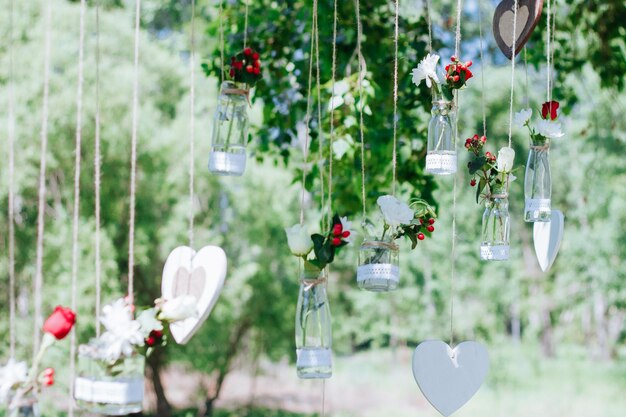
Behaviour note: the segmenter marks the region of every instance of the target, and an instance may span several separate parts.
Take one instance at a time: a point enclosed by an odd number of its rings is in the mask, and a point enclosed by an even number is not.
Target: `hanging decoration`
[[[459,409],[472,398],[479,389],[487,376],[489,365],[489,359],[487,350],[482,344],[472,341],[463,342],[453,348],[444,342],[435,340],[421,342],[414,351],[412,365],[414,377],[422,393],[438,412],[447,417]]]
[[[497,6],[494,14],[493,23],[493,32],[496,43],[504,55],[509,59],[520,52],[532,34],[541,17],[543,6],[543,0],[503,0]],[[513,48],[515,48],[515,52],[513,55]]]
[[[310,235],[306,226],[300,223],[285,229],[290,251],[295,256],[301,258],[304,266],[300,273],[300,285],[299,296],[296,311],[296,333],[297,373],[300,378],[306,379],[329,378],[332,374],[332,334],[330,310],[325,285],[327,277],[326,267],[333,262],[341,249],[350,243],[351,223],[347,218],[335,215],[332,220],[332,227],[323,234],[316,233]]]
[[[366,224],[368,236],[361,246],[359,252],[359,265],[357,269],[357,282],[360,288],[371,291],[378,292],[394,291],[399,283],[400,270],[399,265],[399,246],[394,242],[404,236],[412,242],[412,249],[416,248],[418,243],[434,232],[436,215],[434,210],[425,200],[417,199],[407,204],[390,195],[378,197],[377,202],[383,217],[383,224],[382,233],[378,234],[371,223]]]
[[[547,272],[553,264],[558,254],[563,236],[564,230],[564,215],[558,210],[552,210],[549,222],[538,222],[534,223],[533,238],[535,251],[540,267],[543,272]]]
[[[26,362],[18,362],[11,358],[6,365],[0,368],[0,404],[7,406],[7,417],[39,417],[38,397],[44,387],[54,385],[54,368],[47,368],[41,372],[40,365],[48,349],[53,346],[56,342],[65,338],[73,328],[76,321],[76,314],[69,308],[57,306],[53,312],[45,321],[42,329],[44,334],[39,344],[39,348],[34,357],[32,365],[29,370]]]
[[[217,246],[205,246],[196,253],[191,247],[181,246],[173,250],[168,257],[163,270],[161,290],[163,300],[173,300],[184,296],[193,298],[196,312],[197,313],[183,321],[178,321],[170,325],[170,331],[177,344],[186,344],[209,315],[216,303],[222,290],[227,270],[227,260],[225,252]]]
[[[474,76],[469,68],[473,61],[462,62],[455,56],[451,56],[451,63],[445,66],[445,71],[442,81],[437,73],[437,64],[440,59],[439,55],[429,53],[412,72],[412,81],[418,87],[423,79],[427,87],[431,89],[433,99],[431,113],[431,118],[428,129],[428,140],[425,172],[438,175],[451,175],[457,172],[456,135],[453,125],[456,117],[453,103],[456,91],[465,87],[468,80]]]
[[[487,141],[485,136],[474,135],[474,137],[466,139],[465,147],[471,154],[467,169],[472,177],[470,185],[476,188],[476,202],[482,202],[485,206],[482,223],[482,235],[480,251],[480,257],[484,260],[509,260],[509,246],[510,220],[508,208],[508,191],[510,182],[516,178],[512,174],[515,151],[509,147],[502,147],[497,156],[489,151],[483,153],[483,148]]]
[[[526,222],[549,222],[551,217],[551,196],[552,186],[549,159],[550,139],[563,137],[561,123],[557,121],[559,104],[557,101],[550,101],[542,104],[541,117],[533,126],[530,121],[532,114],[532,109],[524,109],[515,114],[514,124],[521,128],[525,127],[529,130],[530,148],[526,166],[524,187],[525,195],[525,212],[524,217]]]
[[[181,322],[197,315],[196,297],[184,295],[169,300],[157,299],[154,307],[138,310],[132,303],[129,297],[119,299],[104,307],[100,320],[105,330],[99,337],[91,339],[89,343],[79,347],[79,356],[77,374],[75,381],[75,397],[79,405],[87,411],[109,415],[124,415],[142,411],[143,404],[145,357],[149,356],[156,348],[167,345],[165,327],[174,323]]]

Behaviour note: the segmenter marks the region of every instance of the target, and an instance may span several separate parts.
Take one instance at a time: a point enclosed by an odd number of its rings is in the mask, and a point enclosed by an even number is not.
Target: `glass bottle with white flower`
[[[368,236],[361,245],[359,253],[359,264],[357,270],[357,282],[360,288],[375,292],[382,292],[395,290],[399,283],[399,247],[395,241],[403,237],[408,238],[412,243],[412,249],[415,249],[418,243],[435,231],[434,225],[436,216],[434,209],[424,200],[417,199],[407,204],[390,195],[385,195],[378,198],[377,203],[382,213],[384,221],[382,231],[379,235],[372,231],[372,225],[368,224]]]
[[[142,310],[135,319],[135,308],[128,298],[122,298],[104,307],[100,319],[105,331],[98,337],[93,339],[87,344],[79,346],[77,373],[74,384],[74,394],[78,405],[89,412],[110,415],[123,415],[141,412],[143,407],[145,357],[150,355],[155,348],[166,345],[167,341],[165,330],[168,324],[197,315],[197,302],[194,296],[183,296],[168,300],[156,300],[154,307]]]
[[[326,266],[333,262],[340,250],[350,242],[351,224],[346,218],[335,215],[331,229],[323,234],[309,234],[305,225],[298,224],[285,229],[291,253],[303,260],[303,268],[300,274],[300,286],[295,321],[295,335],[297,359],[296,364],[298,378],[313,379],[328,378],[332,376],[332,330],[330,309],[326,289]]]
[[[440,58],[437,54],[428,54],[412,72],[412,81],[418,87],[423,79],[427,87],[431,89],[433,101],[432,100],[431,118],[428,129],[428,138],[426,162],[426,172],[438,175],[447,175],[454,174],[457,170],[456,140],[454,127],[455,111],[453,104],[455,91],[464,87],[469,79],[474,76],[469,69],[472,65],[471,61],[463,62],[452,55],[451,63],[446,66],[442,81],[437,73],[437,64]]]
[[[472,178],[469,185],[476,188],[476,202],[482,201],[485,206],[482,221],[482,234],[480,250],[480,259],[498,261],[509,259],[510,217],[508,209],[508,191],[510,183],[516,178],[512,175],[515,152],[510,146],[501,148],[497,156],[488,151],[483,153],[483,148],[488,139],[484,136],[473,135],[475,137],[466,139],[465,148],[472,154],[467,168]]]
[[[528,159],[526,166],[524,187],[525,195],[525,211],[524,218],[526,222],[549,222],[551,218],[551,192],[552,188],[549,158],[550,140],[564,135],[561,129],[561,125],[558,118],[559,101],[550,101],[543,103],[540,113],[541,117],[533,127],[530,123],[532,109],[524,109],[515,114],[515,123],[519,128],[527,127],[529,132],[530,144]]]

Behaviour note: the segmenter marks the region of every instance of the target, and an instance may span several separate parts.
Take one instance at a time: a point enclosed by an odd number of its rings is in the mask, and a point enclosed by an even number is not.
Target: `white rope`
[[[431,5],[430,0],[426,0],[426,10],[428,29],[428,43],[427,45],[429,53],[432,53],[433,49],[432,48],[432,31],[431,14],[430,16],[431,10]]]
[[[13,16],[14,0],[9,0],[9,52],[8,103],[9,107],[8,112],[7,126],[8,134],[8,162],[9,174],[8,197],[8,230],[9,234],[8,238],[9,272],[9,322],[10,344],[9,348],[10,358],[15,358],[16,334],[16,319],[15,300],[16,296],[15,279],[15,239],[14,216],[15,195],[14,172],[14,144],[15,140],[14,87],[14,74],[13,70],[14,50]]]
[[[397,135],[398,115],[397,111],[398,97],[398,49],[399,27],[399,0],[395,0],[394,39],[394,73],[393,77],[394,82],[393,87],[393,141],[392,164],[392,195],[395,195],[396,191],[397,173]]]
[[[511,147],[512,143],[513,114],[514,98],[515,74],[516,43],[517,11],[518,13],[518,0],[514,0],[514,5],[513,27],[512,36],[511,63],[511,90],[510,95],[509,118],[509,125],[508,142],[508,146]]]
[[[223,8],[223,0],[219,0],[219,36],[221,63],[221,81],[223,84],[225,77],[225,54],[224,50],[225,48],[224,43],[224,39]]]
[[[355,0],[355,4],[357,27],[357,44],[358,66],[358,78],[359,100],[359,121],[360,141],[361,147],[360,151],[361,155],[361,187],[362,209],[362,222],[365,223],[366,219],[366,201],[365,178],[365,154],[364,131],[364,123],[363,118],[364,102],[362,81],[364,77],[363,70],[363,58],[361,50],[362,42],[362,24],[360,14],[360,0]]]
[[[75,166],[74,185],[73,225],[72,240],[72,262],[71,285],[71,307],[72,311],[76,311],[77,307],[77,281],[79,249],[78,244],[79,222],[80,198],[80,177],[81,161],[82,139],[82,124],[84,56],[84,38],[85,24],[86,0],[81,0],[80,7],[80,17],[79,40],[77,97],[76,106]],[[70,340],[70,372],[68,408],[68,416],[73,417],[74,413],[74,386],[73,382],[75,373],[76,351],[76,327],[74,326],[71,331]]]
[[[195,0],[192,0],[191,5],[192,9],[191,22],[190,49],[190,120],[189,133],[190,137],[189,142],[189,222],[188,238],[190,247],[193,248],[194,240],[194,156],[195,126]]]
[[[486,111],[486,99],[484,75],[486,71],[487,64],[484,58],[483,35],[483,30],[482,7],[480,1],[481,0],[477,0],[478,15],[479,23],[479,47],[481,66],[480,70],[481,74],[481,108],[482,112],[483,134],[486,138],[487,134]]]
[[[332,192],[333,161],[334,157],[333,152],[334,126],[334,110],[333,106],[334,102],[336,78],[336,58],[337,36],[338,7],[337,0],[334,0],[333,27],[332,57],[331,74],[331,97],[330,104],[331,102],[330,115],[330,127],[329,131],[330,135],[329,142],[329,164],[328,187],[328,208],[327,223],[330,224],[333,215]]]
[[[132,118],[131,152],[130,195],[130,209],[129,232],[129,254],[128,277],[128,294],[132,304],[134,301],[134,247],[135,221],[136,177],[137,141],[138,119],[139,105],[138,107],[139,93],[139,45],[141,0],[135,0],[136,7],[135,24],[134,49],[134,64],[133,87]]]
[[[245,0],[245,4],[244,25],[244,40],[243,42],[244,50],[247,46],[247,41],[248,27],[249,7],[249,0]]]
[[[311,113],[311,96],[313,72],[313,65],[315,42],[315,36],[316,28],[315,24],[317,17],[317,0],[313,0],[313,11],[311,33],[311,38],[308,81],[307,98],[307,106],[305,118],[305,142],[303,151],[304,161],[302,169],[301,191],[300,212],[300,225],[304,224],[304,207],[306,188],[305,184],[306,182],[309,147],[310,126],[309,128]]]
[[[553,9],[552,24],[551,45],[550,72],[550,82],[549,101],[552,101],[553,95],[554,77],[554,73],[555,73],[553,69],[554,65],[554,56],[556,48],[554,47],[555,41],[556,26],[557,8],[557,2],[558,1],[554,0]]]
[[[100,337],[101,324],[99,319],[101,308],[101,257],[100,253],[101,247],[100,243],[101,223],[101,203],[100,199],[101,165],[100,126],[101,121],[100,116],[100,21],[100,0],[96,0],[95,3],[96,20],[95,25],[95,38],[96,36],[95,59],[96,63],[95,68],[96,79],[95,84],[95,131],[94,174],[95,204],[95,219],[96,223],[95,230],[95,277],[96,283],[95,318],[96,336]]]
[[[42,109],[42,119],[40,135],[40,165],[38,195],[38,210],[37,231],[36,254],[36,270],[34,284],[34,320],[33,355],[36,356],[40,346],[40,341],[41,327],[43,323],[42,310],[43,260],[44,228],[44,224],[46,184],[45,180],[46,168],[46,161],[48,134],[49,97],[50,62],[52,11],[52,0],[47,0],[44,20],[45,30],[44,35],[45,39],[44,44],[44,71]]]
[[[547,8],[546,41],[546,101],[549,102],[551,94],[551,55],[550,51],[551,47],[551,0],[547,0]]]
[[[318,142],[318,160],[320,176],[321,210],[323,214],[326,206],[324,171],[325,173],[323,152],[324,148],[324,138],[322,125],[321,100],[321,78],[319,54],[319,36],[318,11],[316,10],[314,14],[315,20],[314,24],[315,26],[315,54],[316,76],[317,109]],[[326,216],[325,228],[330,229],[330,219]]]

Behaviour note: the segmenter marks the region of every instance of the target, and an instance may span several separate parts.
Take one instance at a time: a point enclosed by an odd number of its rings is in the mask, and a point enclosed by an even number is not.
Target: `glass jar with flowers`
[[[346,218],[334,215],[331,230],[323,234],[309,234],[305,225],[298,224],[285,229],[290,250],[292,254],[303,260],[303,267],[300,273],[300,286],[295,318],[296,364],[298,377],[305,379],[323,379],[332,377],[332,327],[330,309],[326,289],[326,266],[333,262],[336,256],[342,248],[349,244],[351,232],[351,223]]]
[[[406,236],[412,243],[412,249],[415,249],[418,243],[435,231],[434,225],[436,216],[433,208],[423,200],[417,199],[407,204],[390,195],[385,195],[378,198],[377,203],[381,211],[384,221],[382,232],[379,236],[369,230],[373,229],[371,223],[368,224],[368,236],[361,245],[359,252],[359,260],[356,279],[360,288],[375,292],[382,292],[395,290],[399,283],[399,247],[394,241]]]
[[[209,156],[209,171],[218,175],[240,176],[244,173],[246,166],[246,147],[248,140],[248,132],[249,124],[248,109],[250,105],[250,89],[262,78],[260,57],[258,52],[250,48],[246,48],[231,58],[229,72],[230,80],[224,81],[221,86],[220,94],[213,124],[212,141]],[[204,71],[208,71],[206,64]]]
[[[111,415],[123,415],[140,412],[143,408],[145,357],[150,355],[155,348],[166,345],[167,339],[165,329],[167,324],[197,315],[197,302],[194,296],[181,296],[169,301],[157,300],[154,307],[142,310],[134,319],[134,307],[128,298],[119,299],[111,304],[104,307],[100,319],[105,330],[99,337],[91,339],[90,343],[79,346],[79,354],[77,372],[74,384],[74,395],[78,405],[89,412]]]
[[[0,410],[6,407],[6,417],[40,417],[38,402],[38,396],[43,387],[53,386],[55,372],[53,368],[47,368],[40,372],[39,368],[47,350],[54,345],[56,341],[64,339],[75,325],[76,315],[71,309],[58,306],[46,320],[43,327],[44,334],[37,354],[29,371],[26,362],[19,362],[11,358],[6,365],[0,367]]]
[[[475,137],[466,139],[465,146],[471,155],[468,165],[469,172],[472,177],[470,185],[476,188],[476,202],[478,203],[481,199],[485,206],[485,210],[483,214],[480,253],[481,259],[497,261],[509,259],[509,252],[510,218],[508,208],[508,191],[510,183],[516,178],[512,175],[515,152],[511,147],[501,147],[497,157],[489,151],[483,153],[483,148],[488,139],[484,136],[473,135]]]
[[[453,56],[450,64],[446,65],[443,83],[437,73],[437,64],[440,58],[437,54],[428,54],[412,72],[412,80],[414,84],[419,86],[423,79],[427,87],[431,89],[433,101],[432,100],[431,117],[428,128],[428,137],[426,163],[425,171],[437,175],[451,175],[457,171],[456,134],[454,127],[455,111],[453,103],[455,91],[464,88],[468,80],[474,76],[469,69],[472,65],[471,61],[463,62]]]
[[[530,139],[530,148],[525,173],[524,189],[525,195],[525,208],[524,218],[526,222],[549,222],[551,218],[551,196],[552,186],[549,153],[551,139],[562,137],[561,124],[557,121],[559,104],[556,100],[543,103],[541,111],[541,117],[533,127],[530,123],[532,109],[524,109],[515,114],[514,124],[520,128],[527,127]]]

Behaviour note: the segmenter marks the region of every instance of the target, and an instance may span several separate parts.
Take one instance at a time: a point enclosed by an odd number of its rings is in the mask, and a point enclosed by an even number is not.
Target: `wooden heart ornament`
[[[564,230],[564,215],[559,210],[551,210],[551,222],[534,222],[533,236],[535,252],[540,266],[543,272],[547,272],[553,264],[558,254],[562,241]]]
[[[529,39],[541,16],[543,5],[543,0],[518,0],[517,14],[515,32],[515,56],[519,53]],[[494,37],[498,46],[507,58],[512,59],[513,33],[514,20],[515,0],[503,0],[497,6],[494,14],[493,23],[493,29]]]
[[[197,301],[197,315],[178,322],[170,323],[170,330],[173,337],[178,344],[186,344],[206,319],[215,305],[223,287],[227,268],[227,259],[223,250],[216,246],[205,246],[196,253],[192,248],[185,246],[176,247],[169,255],[164,267],[161,286],[162,298],[170,300],[179,296],[188,295],[194,296]]]
[[[414,377],[422,393],[438,412],[447,417],[459,409],[472,398],[481,386],[488,372],[489,366],[489,357],[486,349],[482,344],[472,341],[463,342],[454,348],[442,341],[436,340],[421,342],[414,351],[412,365]]]

